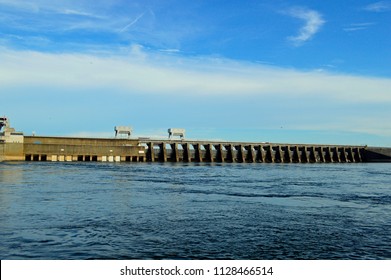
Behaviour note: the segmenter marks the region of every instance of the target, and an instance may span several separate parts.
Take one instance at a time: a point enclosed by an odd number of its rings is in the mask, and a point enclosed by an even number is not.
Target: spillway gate
[[[273,143],[246,143],[224,142],[208,142],[186,141],[153,141],[141,143],[146,147],[146,161],[155,162],[219,162],[242,163],[345,163],[364,162],[365,146],[345,146],[313,145],[271,144]]]

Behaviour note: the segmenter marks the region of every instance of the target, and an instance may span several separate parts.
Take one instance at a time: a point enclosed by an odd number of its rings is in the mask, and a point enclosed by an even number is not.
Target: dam
[[[85,162],[93,161],[98,162],[198,162],[239,163],[349,163],[372,162],[391,162],[391,148],[385,147],[374,147],[350,145],[289,144],[285,143],[212,141],[204,140],[185,140],[184,135],[184,130],[176,129],[169,129],[169,135],[168,139],[130,138],[131,131],[125,127],[116,127],[116,134],[123,132],[127,134],[127,138],[99,138],[32,136],[27,136],[10,127],[8,118],[2,117],[0,121],[0,129],[4,126],[4,131],[0,133],[0,161],[20,161]],[[177,133],[181,139],[172,138]]]

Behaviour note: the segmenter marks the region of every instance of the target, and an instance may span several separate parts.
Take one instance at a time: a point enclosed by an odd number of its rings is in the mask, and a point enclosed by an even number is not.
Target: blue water
[[[227,164],[93,163],[24,162],[20,163],[0,163],[0,259],[391,259],[391,164]]]

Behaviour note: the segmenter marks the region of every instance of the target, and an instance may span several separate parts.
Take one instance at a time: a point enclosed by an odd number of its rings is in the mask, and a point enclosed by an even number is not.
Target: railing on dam
[[[283,144],[261,143],[244,143],[222,142],[173,141],[168,139],[167,141],[155,141],[143,142],[142,144],[146,146],[146,160],[152,162],[217,162],[252,163],[331,163],[336,162],[340,163],[359,162],[364,162],[365,147],[361,146],[339,146],[317,145],[301,145]]]

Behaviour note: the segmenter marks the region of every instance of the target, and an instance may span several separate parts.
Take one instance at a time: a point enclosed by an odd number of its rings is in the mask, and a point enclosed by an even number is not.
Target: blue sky
[[[39,135],[114,136],[113,126],[118,125],[132,125],[135,136],[166,136],[168,127],[186,128],[188,138],[305,143],[365,144],[391,147],[391,1],[282,1],[246,0],[238,1],[200,0],[196,1],[158,0],[131,1],[119,0],[94,1],[0,0],[0,114],[9,116],[13,126],[27,134],[34,132]]]

